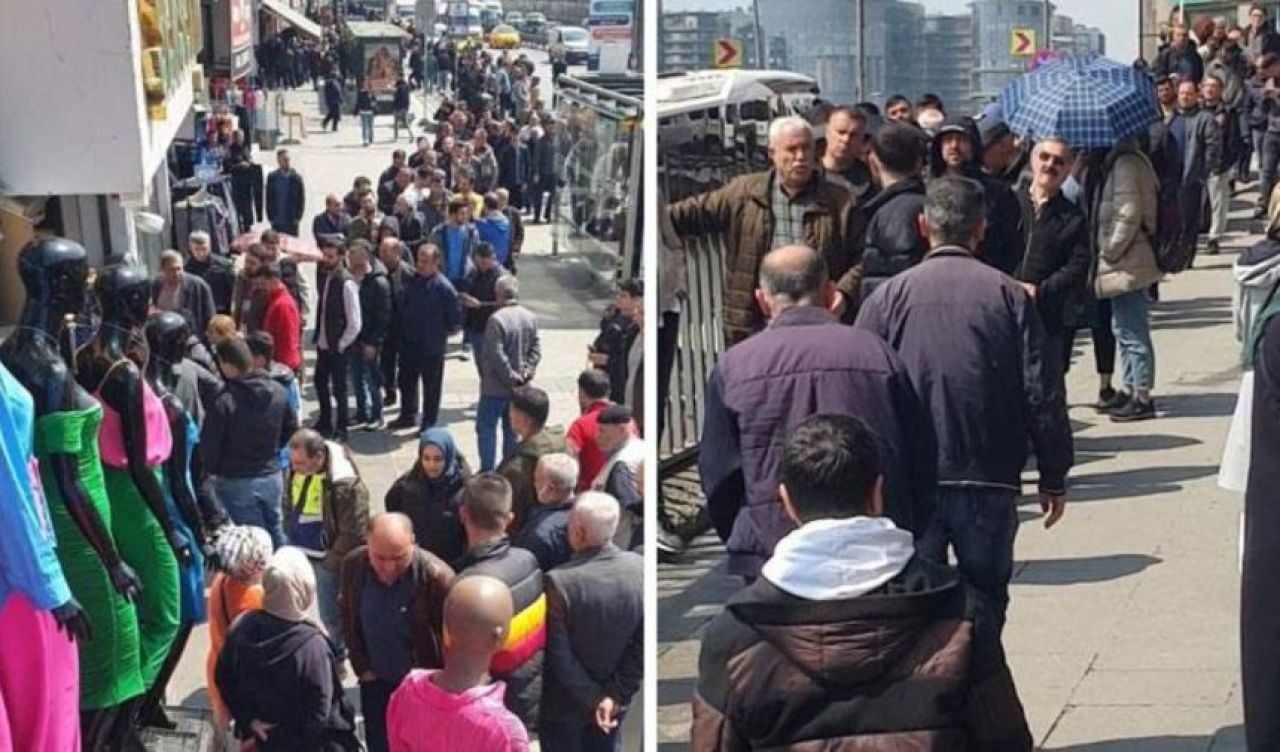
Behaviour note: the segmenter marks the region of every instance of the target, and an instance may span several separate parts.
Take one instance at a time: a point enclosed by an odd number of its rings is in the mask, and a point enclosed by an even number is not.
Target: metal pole
[[[759,0],[753,0],[753,10],[756,56],[757,68],[763,70],[769,67],[765,59],[765,47],[759,12]]]
[[[866,32],[865,13],[866,9],[865,0],[858,0],[856,9],[857,17],[857,34],[858,68],[857,78],[858,86],[858,101],[865,101],[867,97],[866,58],[865,52],[866,40]]]
[[[1043,8],[1044,12],[1044,33],[1045,31],[1044,49],[1051,50],[1053,47],[1051,21],[1052,13],[1050,0],[1044,0]]]

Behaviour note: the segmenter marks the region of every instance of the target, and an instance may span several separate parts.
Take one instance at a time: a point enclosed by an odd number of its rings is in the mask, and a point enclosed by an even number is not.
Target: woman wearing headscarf
[[[261,752],[291,751],[330,752],[362,750],[354,732],[354,711],[344,698],[335,649],[317,624],[315,579],[311,564],[302,550],[284,546],[274,554],[263,575],[263,610],[244,613],[233,624],[217,662],[214,678],[234,722],[237,736]]]
[[[264,529],[253,526],[229,525],[219,534],[214,544],[215,557],[219,567],[209,588],[208,600],[209,646],[206,662],[206,674],[209,698],[219,729],[224,729],[232,719],[219,692],[215,677],[216,663],[232,624],[241,613],[261,609],[263,597],[262,578],[272,552],[272,542],[270,536]]]
[[[442,428],[430,428],[423,432],[420,440],[418,462],[395,482],[385,497],[386,511],[404,513],[412,520],[418,545],[448,563],[454,563],[466,551],[466,540],[458,515],[462,486],[472,473],[448,431]]]

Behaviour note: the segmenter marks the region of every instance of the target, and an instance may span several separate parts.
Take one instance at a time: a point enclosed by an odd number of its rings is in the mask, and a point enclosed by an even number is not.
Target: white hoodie
[[[823,601],[847,599],[863,595],[884,585],[900,573],[914,554],[913,535],[899,529],[886,517],[855,517],[847,519],[828,519],[809,522],[786,536],[777,544],[773,555],[762,569],[762,575],[780,589],[800,598]]]

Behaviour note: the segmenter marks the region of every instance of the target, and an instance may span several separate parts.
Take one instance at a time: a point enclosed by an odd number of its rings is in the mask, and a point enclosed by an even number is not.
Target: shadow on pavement
[[[1045,747],[1043,752],[1246,752],[1243,727],[1239,725],[1221,728],[1211,736],[1167,736],[1121,739],[1058,747]]]
[[[1025,585],[1062,585],[1103,582],[1118,579],[1140,573],[1151,566],[1161,563],[1163,559],[1143,554],[1116,554],[1106,556],[1052,559],[1041,559],[1018,563],[1013,582]]]
[[[1098,501],[1111,499],[1150,496],[1178,491],[1184,482],[1214,475],[1218,472],[1218,465],[1209,465],[1137,468],[1128,470],[1089,474],[1071,477],[1070,502],[1087,501]]]
[[[1137,436],[1077,436],[1074,440],[1074,447],[1077,453],[1102,454],[1112,454],[1133,451],[1155,451],[1182,448],[1203,443],[1198,439],[1182,436],[1153,434]]]

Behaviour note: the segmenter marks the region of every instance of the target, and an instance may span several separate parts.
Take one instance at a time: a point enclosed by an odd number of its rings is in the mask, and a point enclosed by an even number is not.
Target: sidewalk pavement
[[[1081,338],[1068,379],[1076,457],[1066,515],[1052,531],[1044,530],[1036,497],[1023,497],[1005,646],[1036,743],[1043,749],[1082,752],[1244,752],[1238,645],[1238,522],[1243,499],[1216,486],[1216,473],[1237,394],[1239,346],[1232,327],[1230,267],[1237,252],[1257,239],[1237,231],[1224,239],[1222,256],[1199,256],[1195,267],[1161,286],[1162,302],[1153,307],[1152,322],[1157,361],[1156,421],[1116,425],[1092,409],[1098,387],[1090,344]],[[690,721],[689,700],[696,682],[699,631],[742,584],[724,573],[721,544],[711,535],[699,540],[680,564],[659,566],[659,739],[661,752],[684,750]],[[1232,229],[1244,230],[1253,205],[1251,194],[1233,201]]]

